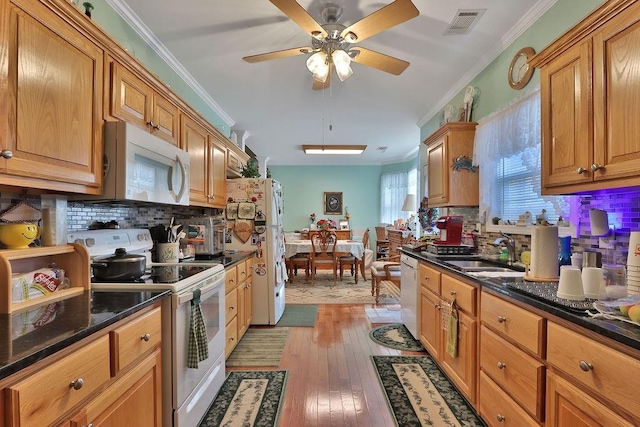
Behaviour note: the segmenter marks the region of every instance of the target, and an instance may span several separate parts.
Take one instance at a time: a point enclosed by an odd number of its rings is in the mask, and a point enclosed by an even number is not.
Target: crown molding
[[[236,123],[209,94],[193,77],[144,23],[123,0],[104,0],[150,47],[202,100],[231,128]]]
[[[533,7],[495,44],[493,48],[480,58],[475,64],[435,105],[432,109],[427,112],[417,124],[418,127],[422,127],[432,118],[464,88],[503,52],[512,44],[559,0],[541,0]]]

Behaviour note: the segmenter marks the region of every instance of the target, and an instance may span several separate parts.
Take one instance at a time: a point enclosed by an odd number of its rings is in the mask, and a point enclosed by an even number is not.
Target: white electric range
[[[104,282],[92,281],[91,288],[95,291],[135,291],[168,290],[172,292],[171,299],[163,307],[162,330],[163,422],[163,426],[185,427],[198,425],[225,379],[225,272],[222,264],[195,265],[173,264],[155,264],[151,262],[151,250],[154,245],[148,229],[105,229],[74,232],[67,234],[67,242],[83,244],[87,247],[92,260],[115,254],[115,248],[123,248],[130,254],[144,254],[147,258],[147,269],[141,278],[133,281],[115,282]],[[198,363],[198,368],[187,368],[187,353],[189,330],[194,292],[200,290],[200,306],[206,327],[209,357]]]

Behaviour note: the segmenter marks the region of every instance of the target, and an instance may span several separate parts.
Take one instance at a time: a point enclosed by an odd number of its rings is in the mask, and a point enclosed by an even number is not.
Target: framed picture
[[[233,220],[238,219],[238,203],[235,203],[231,202],[226,204],[226,219],[229,220]]]
[[[349,221],[346,219],[341,219],[339,222],[339,229],[342,230],[349,230]]]
[[[324,192],[324,214],[331,215],[342,215],[343,207],[343,203],[342,192]]]

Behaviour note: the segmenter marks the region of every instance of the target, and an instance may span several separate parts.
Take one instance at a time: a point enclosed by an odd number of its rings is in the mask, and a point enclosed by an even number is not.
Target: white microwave
[[[119,121],[105,123],[104,158],[104,190],[101,196],[82,198],[106,200],[147,202],[189,206],[190,158],[187,152],[131,124]]]

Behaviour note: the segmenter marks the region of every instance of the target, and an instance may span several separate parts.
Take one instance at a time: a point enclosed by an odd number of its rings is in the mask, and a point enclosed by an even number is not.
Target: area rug
[[[404,324],[400,323],[385,325],[377,327],[371,330],[369,334],[370,338],[375,342],[381,345],[399,350],[414,351],[423,351],[425,350],[421,343],[417,340],[415,340]]]
[[[276,427],[278,423],[283,402],[288,372],[284,370],[274,371],[233,371],[228,375],[205,416],[198,427],[238,426],[254,427]]]
[[[387,305],[373,306],[369,306],[365,307],[365,312],[369,321],[372,323],[401,323],[401,306],[398,304],[385,304]]]
[[[375,297],[371,295],[371,280],[364,282],[360,277],[356,285],[351,275],[345,275],[343,281],[337,280],[336,286],[333,286],[333,278],[331,273],[318,273],[313,285],[309,282],[298,279],[293,283],[287,283],[285,290],[285,298],[286,304],[375,304]],[[400,292],[399,288],[389,281],[382,281],[380,287],[380,297],[379,304],[398,304],[400,301]]]
[[[386,395],[390,407],[398,426],[445,426],[466,427],[485,426],[467,402],[440,370],[430,356],[371,356],[381,384]]]
[[[226,366],[239,367],[258,367],[279,366],[289,332],[289,328],[258,328],[250,327],[235,348],[229,357],[226,362]]]
[[[314,327],[315,325],[319,309],[319,305],[291,304],[286,304],[285,309],[282,316],[275,326],[281,327]]]

